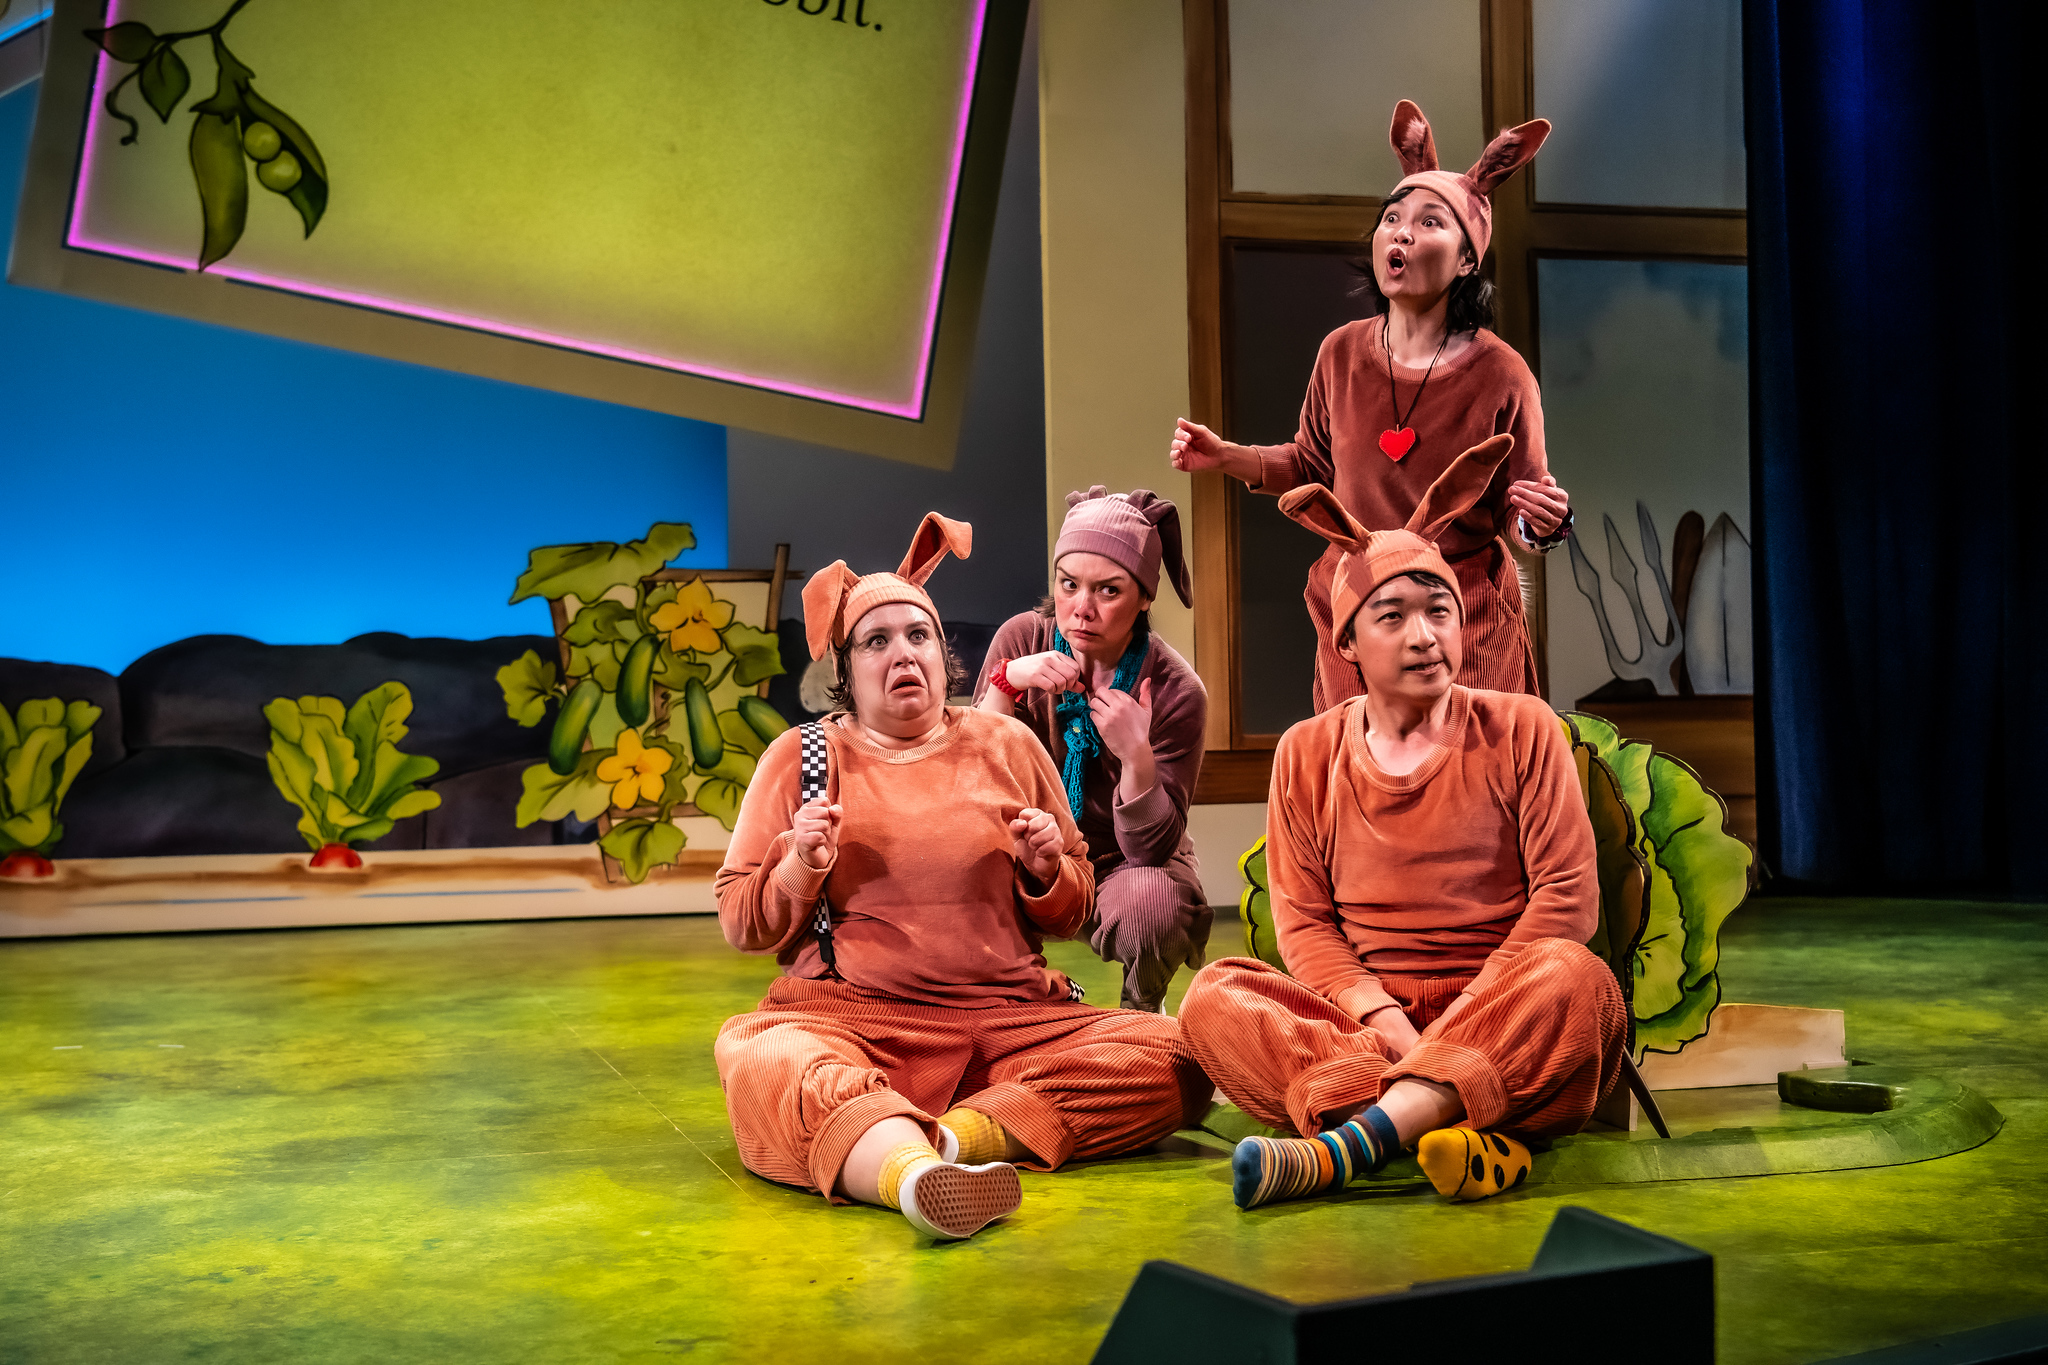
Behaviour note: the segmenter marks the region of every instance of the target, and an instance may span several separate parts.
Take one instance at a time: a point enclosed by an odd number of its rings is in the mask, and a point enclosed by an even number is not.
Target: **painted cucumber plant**
[[[409,730],[404,722],[414,708],[408,687],[393,680],[370,690],[345,709],[336,696],[277,697],[262,709],[272,728],[267,764],[278,790],[303,813],[297,827],[314,854],[310,866],[322,870],[360,868],[363,860],[349,845],[372,841],[390,832],[397,821],[440,806],[440,794],[415,785],[440,769],[431,757],[402,754],[396,746]]]
[[[217,77],[213,94],[193,104],[189,157],[202,212],[203,234],[196,267],[202,271],[231,253],[245,230],[249,201],[248,168],[251,163],[262,188],[285,199],[299,214],[308,237],[323,217],[330,193],[326,162],[305,129],[255,90],[255,73],[226,46],[225,29],[250,0],[235,0],[216,22],[204,28],[160,33],[134,20],[84,32],[112,59],[133,67],[104,96],[105,113],[129,127],[121,145],[136,143],[141,125],[120,106],[120,95],[131,81],[137,82],[147,105],[166,124],[191,87],[191,72],[177,45],[199,37],[209,39]]]
[[[1724,920],[1748,897],[1755,861],[1749,846],[1725,831],[1726,807],[1686,763],[1619,735],[1611,721],[1571,711],[1563,715],[1576,743],[1588,746],[1613,777],[1631,820],[1647,886],[1633,961],[1631,1000],[1637,1056],[1647,1051],[1674,1053],[1707,1032],[1710,1016],[1720,1000],[1717,939]],[[1603,895],[1607,890],[1607,869],[1603,864]]]
[[[13,714],[0,704],[0,878],[39,878],[55,873],[47,855],[64,834],[58,815],[67,792],[92,755],[92,729],[103,710],[85,701],[49,698],[23,701]]]
[[[784,671],[775,634],[735,621],[735,604],[719,598],[701,577],[686,582],[650,581],[653,574],[696,542],[686,524],[657,523],[642,540],[542,547],[533,551],[510,600],[514,603],[538,596],[560,604],[567,672],[530,650],[497,672],[509,716],[523,727],[539,726],[552,714],[547,761],[526,769],[515,822],[520,826],[569,816],[608,823],[598,842],[634,883],[678,859],[688,841],[673,816],[703,813],[732,829],[759,754],[788,724],[764,699],[752,694],[759,683]]]

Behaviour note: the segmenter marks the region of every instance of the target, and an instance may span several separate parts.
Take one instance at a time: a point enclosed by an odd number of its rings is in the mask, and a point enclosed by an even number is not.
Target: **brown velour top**
[[[1597,925],[1599,893],[1594,840],[1566,737],[1556,715],[1540,698],[1453,686],[1446,740],[1413,772],[1394,778],[1374,764],[1366,744],[1365,698],[1354,698],[1288,730],[1276,749],[1269,806],[1267,857],[1276,940],[1290,973],[1356,1018],[1397,1002],[1374,976],[1473,976],[1467,994],[1485,985],[1504,963],[1531,942],[1554,937],[1585,943]]]
[[[1083,811],[1079,824],[1101,879],[1125,864],[1163,869],[1201,895],[1198,867],[1186,832],[1187,814],[1205,751],[1206,690],[1199,676],[1164,639],[1154,632],[1135,687],[1150,682],[1152,705],[1151,741],[1156,775],[1153,787],[1133,802],[1120,801],[1121,761],[1105,747],[1083,768]],[[1029,610],[1006,620],[993,638],[977,680],[975,695],[977,702],[989,687],[988,674],[996,662],[1054,650],[1055,619]],[[1014,703],[1016,718],[1026,724],[1049,753],[1056,771],[1064,764],[1067,750],[1056,713],[1057,694],[1034,688]]]
[[[1322,482],[1369,532],[1405,526],[1427,489],[1462,452],[1503,431],[1514,436],[1514,447],[1480,500],[1437,541],[1445,558],[1454,560],[1481,549],[1508,530],[1507,486],[1514,481],[1539,479],[1548,472],[1539,392],[1534,376],[1517,352],[1493,332],[1482,328],[1454,365],[1438,365],[1416,402],[1424,371],[1395,366],[1395,390],[1418,440],[1398,463],[1379,449],[1379,435],[1397,423],[1382,336],[1384,316],[1349,323],[1327,336],[1319,351],[1293,442],[1257,448],[1263,475],[1256,491],[1277,495],[1304,484]]]
[[[831,903],[837,974],[858,987],[916,1002],[970,1008],[1069,999],[1070,982],[1041,956],[1042,935],[1068,937],[1079,931],[1093,905],[1095,883],[1084,840],[1067,813],[1063,784],[1036,736],[1013,718],[950,706],[942,733],[918,748],[895,753],[855,735],[832,716],[823,723],[831,757],[826,799],[845,807],[837,854],[830,869],[812,869],[797,856],[790,832],[798,803],[800,735],[793,729],[776,738],[760,757],[715,886],[721,926],[730,944],[747,952],[775,953],[787,976],[829,978],[810,924],[821,889]],[[1060,870],[1052,886],[1037,889],[1017,862],[1007,822],[1028,806],[1054,813],[1066,840]]]

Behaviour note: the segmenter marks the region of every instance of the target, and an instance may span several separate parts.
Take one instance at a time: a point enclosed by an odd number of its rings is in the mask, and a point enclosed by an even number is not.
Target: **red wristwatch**
[[[990,685],[1015,700],[1021,700],[1021,691],[1007,680],[1007,669],[1012,660],[1005,659],[995,662],[986,678]]]

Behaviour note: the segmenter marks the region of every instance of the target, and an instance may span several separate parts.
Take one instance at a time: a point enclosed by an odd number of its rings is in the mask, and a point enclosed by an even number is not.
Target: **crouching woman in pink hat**
[[[1201,967],[1212,920],[1185,825],[1204,750],[1206,691],[1194,670],[1170,645],[1149,631],[1149,613],[1163,569],[1183,603],[1192,605],[1175,504],[1146,490],[1111,495],[1098,486],[1068,496],[1069,512],[1055,547],[1052,592],[1038,607],[1014,616],[997,631],[976,687],[979,707],[1025,721],[1062,772],[1068,812],[1084,834],[1097,882],[1096,906],[1083,931],[1097,954],[1124,966],[1123,1007],[1157,1012],[1178,966]]]

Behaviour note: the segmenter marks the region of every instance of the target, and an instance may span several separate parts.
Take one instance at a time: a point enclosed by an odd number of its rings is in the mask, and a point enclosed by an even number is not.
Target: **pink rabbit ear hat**
[[[1514,445],[1514,436],[1502,432],[1460,454],[1431,485],[1403,529],[1368,532],[1323,484],[1300,485],[1283,496],[1278,505],[1285,514],[1343,549],[1331,586],[1333,639],[1343,640],[1357,611],[1375,589],[1396,576],[1418,570],[1436,575],[1448,585],[1463,619],[1464,605],[1455,573],[1441,555],[1435,539],[1478,501]]]
[[[1435,193],[1458,220],[1470,240],[1477,260],[1485,259],[1491,236],[1491,195],[1495,189],[1534,157],[1553,128],[1548,120],[1538,119],[1502,131],[1491,141],[1471,168],[1461,174],[1441,170],[1430,126],[1416,103],[1403,98],[1395,105],[1389,139],[1405,173],[1393,192],[1417,186]]]

